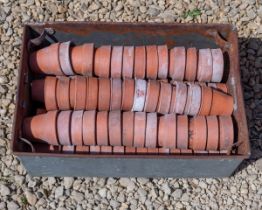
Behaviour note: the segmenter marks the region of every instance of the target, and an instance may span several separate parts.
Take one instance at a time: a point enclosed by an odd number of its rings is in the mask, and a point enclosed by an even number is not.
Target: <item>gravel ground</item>
[[[262,15],[262,0],[222,0],[193,1],[159,0],[151,0],[103,1],[59,1],[21,0],[17,1],[11,0],[0,0],[0,33],[1,37],[0,54],[0,148],[0,209],[55,209],[59,210],[68,209],[253,209],[262,209],[262,159],[258,158],[262,156],[262,65],[262,29],[261,25]],[[32,21],[53,21],[56,20],[85,20],[116,21],[183,22],[220,23],[225,22],[235,24],[239,31],[239,35],[241,72],[243,80],[246,109],[249,125],[252,153],[251,159],[245,162],[237,173],[230,178],[216,179],[146,179],[142,178],[132,179],[124,178],[118,179],[110,178],[106,179],[96,178],[33,178],[28,175],[23,167],[15,157],[11,154],[9,141],[11,136],[12,120],[15,104],[16,83],[17,71],[19,63],[22,31],[22,23]]]

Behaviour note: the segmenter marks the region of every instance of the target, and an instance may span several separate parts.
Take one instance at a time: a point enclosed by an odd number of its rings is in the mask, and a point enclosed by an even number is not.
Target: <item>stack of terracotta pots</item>
[[[203,49],[176,47],[169,50],[166,45],[135,46],[102,46],[95,49],[94,44],[85,44],[78,46],[74,46],[69,42],[52,44],[31,54],[29,62],[31,70],[36,74],[53,75],[57,76],[47,76],[42,79],[33,80],[31,84],[31,98],[44,106],[46,111],[38,108],[37,115],[24,119],[23,130],[24,137],[30,140],[49,144],[49,151],[57,152],[74,153],[166,154],[205,153],[210,154],[229,153],[234,142],[234,129],[232,117],[233,109],[233,99],[226,84],[221,82],[224,75],[224,61],[221,49]]]

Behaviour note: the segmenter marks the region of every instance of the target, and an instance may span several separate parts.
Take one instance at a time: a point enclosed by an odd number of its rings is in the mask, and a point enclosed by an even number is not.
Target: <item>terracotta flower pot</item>
[[[71,50],[71,56],[72,66],[75,72],[78,74],[89,76],[92,76],[93,72],[94,60],[94,44],[92,43],[88,43],[81,45],[72,47]]]
[[[30,140],[41,140],[48,143],[49,144],[54,145],[58,145],[57,127],[56,129],[57,121],[58,111],[49,111],[49,112],[31,117],[25,118],[23,124],[23,133],[25,137],[26,138]]]
[[[207,127],[206,120],[204,116],[196,116],[198,117],[190,118],[189,127],[189,134],[190,132],[189,141],[189,148],[195,150],[199,150],[203,151],[206,149],[207,137]]]
[[[160,91],[160,83],[157,81],[153,80],[149,80],[147,84],[147,90],[145,103],[144,110],[146,112],[155,112],[157,107]]]
[[[228,93],[228,88],[227,84],[223,83],[216,83],[216,89],[221,91],[225,93]]]
[[[109,144],[112,146],[122,146],[121,139],[122,138],[121,133],[122,128],[121,111],[110,111],[109,114],[108,127],[109,125]]]
[[[176,113],[179,114],[183,114],[185,109],[187,96],[187,85],[185,83],[179,82],[174,83],[176,84],[176,106],[175,104],[176,109]]]
[[[134,112],[123,112],[122,117],[122,138],[123,146],[129,146],[129,147],[133,146],[134,132]]]
[[[122,91],[122,110],[126,111],[130,111],[132,108],[134,101],[135,85],[135,80],[129,79],[125,79],[123,80]]]
[[[189,139],[189,128],[188,117],[185,115],[178,115],[177,118],[177,148],[182,150],[182,149],[184,150],[189,148],[189,143],[188,145]]]
[[[167,45],[159,45],[158,47],[157,45],[158,59],[158,78],[162,79],[166,79],[168,75],[168,68],[169,60],[168,49]]]
[[[70,109],[69,89],[70,83],[70,79],[67,77],[60,77],[57,82],[56,94],[58,107],[61,110],[66,110]],[[54,91],[53,89],[52,91]]]
[[[90,147],[88,146],[76,146],[75,149],[75,153],[84,154],[86,154],[90,152]]]
[[[218,150],[219,138],[219,127],[218,120],[216,116],[208,116],[206,117],[207,125],[207,144],[206,148],[208,151],[211,150]]]
[[[136,47],[135,48],[135,52],[134,69],[134,77],[137,79],[143,79],[145,78],[146,68],[146,51],[145,46],[138,46]]]
[[[210,111],[210,115],[231,115],[233,111],[233,104],[234,106],[233,98],[232,96],[225,94],[219,91],[213,89],[212,91],[213,91],[212,103]]]
[[[70,108],[73,109],[75,108],[76,100],[76,77],[72,77],[70,80],[69,89],[69,94]]]
[[[189,48],[187,49],[186,62],[185,79],[185,80],[190,81],[195,81],[197,72],[197,58],[198,60],[197,53],[197,49],[195,48]]]
[[[83,126],[82,128],[83,122],[83,116],[84,112],[82,110],[80,111],[74,111],[72,112],[71,123],[71,131],[70,129],[71,135],[71,140],[73,145],[82,146],[83,144]]]
[[[190,84],[189,88],[193,89],[192,90],[192,96],[190,104],[190,108],[188,112],[188,115],[194,116],[198,114],[200,109],[201,103],[201,87],[199,85],[191,84]]]
[[[30,54],[29,63],[30,63],[30,67],[33,72],[45,74],[50,75],[63,75],[63,72],[62,72],[59,60],[59,47],[60,43],[56,43],[49,45],[49,46],[36,51]]]
[[[101,152],[101,146],[97,146],[91,145],[90,148],[90,153],[92,154],[96,154]]]
[[[147,148],[143,147],[140,148],[139,146],[137,149],[136,147],[136,154],[147,154]]]
[[[112,154],[113,150],[113,147],[111,146],[101,146],[101,153],[108,154]]]
[[[86,103],[86,110],[96,110],[98,106],[98,83],[99,83],[97,78],[93,77],[87,77],[88,82],[88,86],[87,90],[88,90],[86,97],[87,98]]]
[[[110,110],[119,110],[121,109],[122,97],[122,80],[117,78],[112,78],[111,81],[111,99]]]
[[[136,152],[136,148],[134,147],[125,147],[125,154],[135,154]]]
[[[126,149],[122,146],[114,146],[113,149],[113,154],[124,154],[125,150]]]
[[[170,149],[168,148],[159,148],[158,151],[159,154],[162,155],[169,155],[170,153]]]
[[[98,48],[97,48],[95,53],[94,70],[96,76],[101,77],[108,78],[110,74],[110,70],[111,52],[111,46],[102,46]]]
[[[167,114],[169,112],[170,108],[171,99],[172,93],[172,86],[168,83],[160,83],[160,93],[158,101],[157,110],[158,113]]]
[[[155,45],[148,45],[150,46],[146,46],[146,78],[149,79],[155,79],[157,78],[158,70],[158,57],[157,46]]]
[[[198,115],[209,115],[211,106],[212,105],[212,101],[213,93],[211,88],[209,87],[207,87],[203,85],[201,87],[202,91],[201,92],[201,102],[200,109]]]
[[[186,57],[186,52],[184,47],[174,47],[174,48],[170,50],[170,59],[169,76],[173,79],[179,81],[183,81],[185,75]]]
[[[133,146],[138,147],[144,147],[145,143],[145,139],[146,123],[146,113],[144,112],[135,112],[134,123],[134,141]]]
[[[212,78],[212,59],[211,50],[209,49],[201,49],[199,50],[198,63],[197,80],[201,82],[210,82]]]
[[[61,69],[64,74],[68,76],[73,75],[74,75],[74,72],[71,64],[70,51],[70,47],[71,43],[69,40],[68,42],[64,42],[60,44],[59,49],[59,58]]]
[[[81,110],[85,109],[86,105],[86,89],[86,78],[81,76],[79,76],[75,77],[75,95],[75,97],[76,97],[74,109],[77,110]]]
[[[135,87],[134,100],[133,104],[132,111],[143,111],[145,103],[147,87],[147,82],[144,80],[137,79],[136,81],[135,79]]]
[[[169,113],[175,113],[176,111],[176,86],[173,86],[172,84],[172,93],[170,107]]]
[[[115,46],[112,48],[111,65],[111,77],[114,78],[121,78],[122,74],[122,70],[123,54],[123,46]]]
[[[54,77],[47,77],[45,78],[44,91],[44,97],[45,107],[47,111],[52,110],[57,110],[58,108],[57,98],[56,94],[57,90],[57,79]]]
[[[62,150],[61,148],[62,152],[62,153],[71,154],[75,153],[75,146],[71,145],[67,145],[69,146],[62,146]]]
[[[220,151],[227,150],[231,150],[231,148],[234,142],[234,128],[233,124],[232,117],[228,116],[220,116],[218,117],[219,121],[219,129],[220,133],[219,144],[219,149]]]
[[[71,126],[71,121],[72,111],[70,110],[68,111],[62,111],[58,114],[57,123],[57,129],[58,137],[60,145],[71,145],[71,135],[70,137],[71,130],[70,132]]]
[[[157,137],[158,123],[157,114],[155,113],[147,113],[146,131],[145,143],[145,147],[155,148],[157,145]]]
[[[159,153],[159,149],[157,148],[147,148],[147,154],[158,154]]]
[[[108,126],[108,112],[106,111],[100,111],[102,112],[97,112],[96,125],[96,141],[97,145],[102,146],[107,146],[109,145]]]
[[[187,83],[187,87],[188,91],[187,94],[186,105],[184,110],[184,114],[187,115],[189,115],[192,101],[193,91],[192,85],[191,83]]]
[[[37,80],[33,80],[31,84],[31,95],[33,100],[36,101],[40,102],[44,102],[44,93],[45,85],[45,81],[44,79],[41,79]]]
[[[83,141],[84,145],[95,145],[96,143],[96,111],[94,110],[90,110],[92,111],[85,111],[83,115],[83,123],[82,127],[83,131]]]
[[[172,148],[176,147],[176,127],[177,129],[176,122],[176,115],[174,114],[167,114],[165,115],[160,117],[159,121],[158,140],[158,145],[165,148]]]
[[[122,76],[125,78],[131,78],[133,77],[134,63],[134,46],[126,46],[124,47],[123,56],[123,61]]]
[[[110,79],[104,78],[100,78],[99,80],[98,103],[98,110],[101,111],[106,111],[110,110],[110,106],[111,88],[111,83]]]
[[[176,148],[171,148],[170,150],[170,154],[179,155],[181,154],[181,150]]]
[[[221,82],[222,78],[223,78],[224,68],[224,62],[223,53],[221,49],[219,48],[217,49],[211,49],[212,61],[212,67],[213,71],[211,81],[214,82]]]

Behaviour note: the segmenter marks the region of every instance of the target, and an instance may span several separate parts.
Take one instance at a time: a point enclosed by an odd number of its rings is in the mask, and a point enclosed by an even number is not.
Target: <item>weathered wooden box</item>
[[[29,173],[34,176],[96,176],[105,177],[109,176],[120,177],[124,176],[133,177],[222,177],[231,175],[240,163],[250,155],[250,151],[247,126],[240,78],[237,31],[232,25],[214,24],[161,24],[139,23],[118,23],[84,22],[57,22],[55,23],[33,24],[26,24],[24,27],[24,32],[18,82],[16,112],[14,117],[12,145],[14,154],[20,159]],[[137,45],[160,44],[167,44],[169,48],[173,46],[194,46],[198,48],[210,48],[221,47],[225,53],[226,69],[228,72],[227,77],[222,79],[228,83],[230,94],[234,96],[235,104],[235,109],[233,114],[235,126],[235,139],[238,143],[233,155],[116,155],[94,154],[73,154],[51,153],[44,152],[40,153],[31,151],[29,146],[24,142],[19,139],[22,137],[22,126],[23,118],[31,115],[35,113],[36,106],[30,99],[30,92],[29,90],[30,82],[33,78],[28,65],[28,41],[40,35],[44,29],[52,31],[53,35],[46,39],[43,43],[61,42],[71,40],[76,44],[80,44],[86,42],[91,42],[95,43],[96,47],[103,44],[120,45]],[[33,144],[36,148],[42,145]]]

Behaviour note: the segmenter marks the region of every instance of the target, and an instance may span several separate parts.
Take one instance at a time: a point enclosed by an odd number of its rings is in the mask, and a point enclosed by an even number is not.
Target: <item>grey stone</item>
[[[70,189],[72,187],[74,180],[74,178],[70,177],[64,177],[64,184],[63,182],[65,189]]]
[[[98,193],[102,198],[105,198],[107,194],[107,189],[105,188],[103,188],[99,190]]]
[[[16,203],[17,202],[11,201],[7,203],[7,209],[10,210],[17,210],[21,207]]]
[[[56,188],[55,193],[55,198],[57,199],[62,196],[63,196],[64,192],[64,187],[62,186],[60,186]]]
[[[257,59],[256,57],[255,63],[255,67],[258,68],[262,68],[262,57],[258,57]]]
[[[10,191],[9,187],[8,187],[5,185],[1,184],[0,187],[0,193],[3,197],[4,196],[10,195],[11,191]]]
[[[129,190],[127,191],[132,191],[135,187],[135,185],[133,181],[131,179],[127,178],[120,178],[119,182],[121,186],[125,187]]]
[[[172,195],[175,200],[179,200],[181,197],[183,193],[181,189],[176,189],[172,194]]]
[[[18,175],[17,174],[14,178],[16,183],[20,186],[23,184],[25,179],[24,176]]]
[[[30,205],[34,206],[35,205],[37,201],[37,197],[32,193],[28,191],[26,191],[25,194],[27,200]]]

